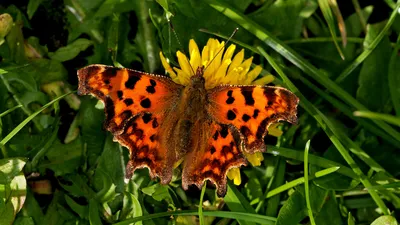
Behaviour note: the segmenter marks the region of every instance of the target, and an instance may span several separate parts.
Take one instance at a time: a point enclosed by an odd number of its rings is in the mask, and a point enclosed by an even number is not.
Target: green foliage
[[[372,6],[362,1],[310,0],[287,1],[283,0],[246,1],[204,0],[154,0],[150,1],[82,0],[51,1],[47,0],[31,0],[23,2],[0,3],[0,224],[255,224],[375,224],[398,224],[395,217],[400,209],[400,129],[400,81],[399,66],[400,22],[398,15],[400,4],[391,0],[375,1]],[[209,184],[202,191],[192,188],[186,192],[181,188],[181,171],[177,168],[170,185],[162,185],[156,180],[151,180],[147,170],[137,170],[131,180],[125,180],[125,165],[129,158],[127,149],[112,141],[112,135],[103,129],[104,113],[102,107],[94,98],[77,96],[74,91],[77,86],[76,71],[86,65],[97,63],[120,66],[153,73],[165,74],[159,59],[160,50],[170,61],[171,65],[177,66],[176,51],[181,50],[187,54],[189,40],[194,39],[200,48],[211,38],[225,39],[236,27],[240,28],[231,41],[237,44],[237,49],[246,48],[246,58],[252,56],[264,69],[262,76],[269,74],[277,75],[274,84],[287,87],[300,98],[299,125],[280,125],[283,135],[277,138],[265,138],[268,145],[262,166],[241,168],[242,184],[237,187],[229,180],[227,195],[219,199]],[[311,144],[303,151],[309,139]],[[391,13],[378,12],[384,9]]]

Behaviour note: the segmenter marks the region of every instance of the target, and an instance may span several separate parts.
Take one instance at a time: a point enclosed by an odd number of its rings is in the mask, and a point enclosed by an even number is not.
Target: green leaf
[[[142,209],[140,203],[136,197],[132,194],[128,192],[124,192],[123,205],[122,210],[120,216],[120,220],[128,219],[138,217],[143,215]],[[140,225],[143,223],[139,222],[136,224]]]
[[[96,100],[89,98],[91,97],[86,97],[82,99],[80,109],[78,115],[81,129],[82,137],[82,143],[86,145],[86,155],[87,159],[88,167],[94,166],[97,162],[99,155],[101,155],[104,149],[105,142],[106,138],[106,132],[103,130],[104,112],[105,111],[95,108]]]
[[[27,8],[27,13],[30,20],[34,14],[39,6],[43,1],[44,0],[29,0],[29,2]]]
[[[361,71],[359,77],[359,86],[357,92],[357,99],[362,103],[369,109],[375,111],[379,111],[384,109],[389,100],[388,73],[388,63],[390,59],[391,50],[390,43],[388,37],[384,37],[371,54],[367,57],[362,65]],[[381,24],[368,25],[368,32],[364,44],[365,48],[369,48],[370,44],[376,37],[382,29],[385,24],[381,22]],[[370,90],[374,90],[373,92]]]
[[[64,47],[59,48],[56,52],[52,53],[49,53],[50,58],[57,61],[62,62],[70,60],[76,57],[80,52],[85,50],[90,46],[94,43],[93,42],[87,39],[81,38],[76,40],[70,44]]]
[[[250,18],[259,24],[267,29],[276,36],[283,39],[296,38],[300,37],[304,19],[301,15],[303,11],[307,6],[310,1],[306,0],[288,1],[282,0],[278,0],[273,2],[270,6],[265,5],[258,10],[248,16]]]
[[[0,180],[0,184],[9,184],[10,181],[21,172],[26,163],[26,159],[20,158],[8,158],[4,159],[0,159],[0,175],[1,173]]]
[[[115,184],[117,188],[116,192],[122,193],[124,189],[124,172],[125,168],[124,163],[122,159],[122,149],[117,143],[113,142],[111,135],[107,135],[104,146],[103,147],[103,151],[100,157],[98,157],[98,164],[96,169],[96,173],[94,178],[96,179],[104,180],[101,177],[107,176],[111,183]],[[100,186],[103,186],[104,182],[101,182]],[[98,170],[102,171],[97,174]],[[96,184],[95,187],[99,187]]]
[[[391,216],[380,216],[380,217],[373,221],[374,222],[370,224],[372,225],[398,225],[398,224],[395,218]]]
[[[22,32],[23,20],[23,16],[20,10],[14,7],[16,14],[14,18],[14,24],[6,37],[6,39],[9,49],[10,53],[9,58],[6,58],[6,60],[10,60],[10,62],[14,62],[20,64],[26,62],[25,52],[24,47],[24,37]]]
[[[150,196],[154,199],[158,201],[166,200],[168,202],[172,202],[172,198],[169,193],[168,188],[168,186],[157,183],[151,186],[145,187],[140,190],[145,194]]]
[[[83,218],[87,219],[88,215],[89,208],[86,204],[85,206],[79,204],[73,199],[67,195],[65,195],[65,200],[68,205],[76,214],[80,216],[80,218]]]
[[[90,199],[92,200],[89,200],[89,219],[90,225],[96,225],[103,224],[100,217],[99,207],[97,201],[93,200],[95,199]]]
[[[21,217],[17,217],[16,220],[15,220],[13,225],[35,225],[34,221],[32,217],[25,217],[19,216]]]
[[[81,139],[77,139],[72,142],[68,144],[62,144],[57,138],[48,150],[46,154],[46,158],[48,159],[48,162],[43,162],[38,165],[39,169],[44,170],[45,168],[53,170],[56,176],[60,176],[66,174],[75,172],[80,166],[82,161],[82,144],[80,140]]]
[[[305,200],[303,196],[299,191],[295,191],[295,192],[291,194],[289,198],[285,203],[280,210],[277,218],[276,225],[297,225],[301,220],[307,216],[307,213],[305,204]]]
[[[20,211],[24,204],[26,198],[27,192],[27,182],[23,173],[24,172],[20,172],[19,174],[12,179],[9,185],[11,191],[9,195],[10,199],[8,200],[11,201],[14,209],[14,216]]]
[[[14,208],[11,201],[8,201],[5,205],[0,208],[0,224],[8,225],[12,225],[14,221]]]

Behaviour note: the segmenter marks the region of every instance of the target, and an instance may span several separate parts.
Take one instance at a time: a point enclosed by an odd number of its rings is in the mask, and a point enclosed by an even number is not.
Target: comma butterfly
[[[273,86],[245,85],[219,85],[210,89],[205,88],[204,67],[199,66],[187,86],[174,83],[170,78],[124,68],[118,68],[102,65],[91,65],[78,70],[79,85],[78,94],[92,94],[105,103],[105,127],[114,134],[114,139],[130,150],[130,159],[126,168],[127,177],[131,177],[134,171],[139,168],[147,167],[152,178],[159,177],[162,184],[167,184],[171,181],[173,173],[173,165],[184,158],[182,178],[182,185],[185,190],[193,184],[200,188],[205,180],[209,180],[217,186],[217,193],[220,197],[226,195],[226,175],[230,169],[246,165],[247,161],[243,153],[252,153],[265,151],[264,137],[270,124],[282,120],[293,123],[297,122],[296,112],[299,99],[287,89]]]

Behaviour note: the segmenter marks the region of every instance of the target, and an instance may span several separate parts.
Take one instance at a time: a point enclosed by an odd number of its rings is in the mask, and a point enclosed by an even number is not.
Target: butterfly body
[[[189,85],[185,86],[174,83],[170,78],[127,69],[122,69],[101,65],[92,65],[78,70],[79,86],[78,90],[80,94],[93,94],[105,103],[106,122],[105,127],[114,134],[114,138],[130,150],[130,159],[126,169],[128,178],[137,168],[148,167],[151,177],[159,177],[162,184],[171,182],[174,164],[183,160],[182,185],[185,190],[193,184],[199,187],[203,185],[204,180],[211,180],[217,187],[218,196],[224,196],[226,192],[226,174],[232,168],[239,167],[247,163],[243,152],[250,154],[265,150],[263,139],[267,132],[267,128],[270,124],[280,120],[286,120],[295,124],[297,119],[296,114],[298,99],[294,94],[283,88],[260,86],[220,85],[211,89],[206,89],[203,74],[203,69],[199,68],[191,79]]]

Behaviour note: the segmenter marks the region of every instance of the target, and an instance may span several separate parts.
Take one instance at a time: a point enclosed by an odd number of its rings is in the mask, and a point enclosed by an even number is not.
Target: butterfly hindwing
[[[226,192],[226,177],[227,173],[230,169],[246,165],[246,160],[243,155],[240,145],[240,137],[238,133],[228,125],[219,124],[215,122],[211,122],[211,124],[203,126],[203,128],[199,132],[204,142],[198,142],[199,146],[195,146],[193,151],[191,151],[186,157],[182,177],[182,185],[184,189],[187,189],[189,185],[193,184],[200,188],[203,184],[204,180],[209,180],[216,185],[218,197],[224,196]]]
[[[292,123],[297,123],[296,112],[299,99],[291,92],[283,88],[268,86],[246,86],[224,85],[220,85],[208,91],[208,98],[210,103],[208,106],[208,112],[217,122],[225,124],[231,124],[239,130],[245,142],[245,150],[250,153],[258,151],[264,151],[265,148],[263,139],[266,134],[269,125],[280,120],[285,120]]]
[[[169,154],[164,145],[160,144],[160,122],[164,118],[160,115],[153,115],[149,113],[143,113],[145,114],[140,114],[129,120],[121,134],[115,135],[115,139],[128,148],[130,152],[130,159],[126,168],[126,176],[131,177],[134,171],[137,169],[146,167],[149,168],[151,178],[160,177],[161,183],[165,184],[169,183],[172,177],[172,166],[173,162],[168,157]]]
[[[79,94],[92,94],[104,102],[106,117],[105,125],[109,131],[117,134],[121,133],[126,122],[131,118],[140,113],[147,112],[156,114],[161,112],[166,109],[168,105],[175,102],[176,98],[183,86],[175,83],[168,78],[160,76],[123,68],[118,68],[102,65],[91,65],[78,71],[79,86],[78,91]]]

